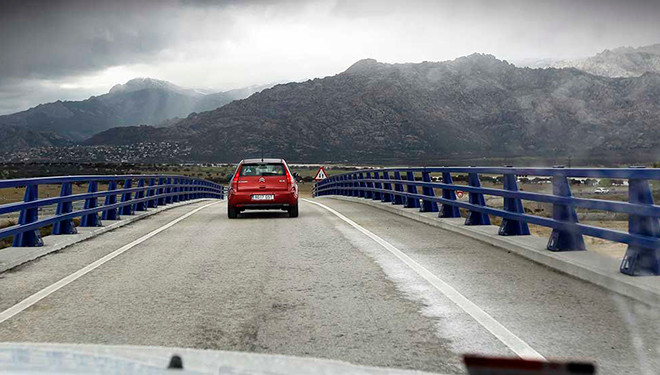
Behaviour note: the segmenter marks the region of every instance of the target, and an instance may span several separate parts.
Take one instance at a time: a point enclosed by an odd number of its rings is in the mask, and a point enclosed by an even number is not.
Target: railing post
[[[346,190],[346,194],[344,195],[351,196],[353,195],[353,190],[351,189],[353,185],[353,181],[352,183],[353,178],[352,174],[348,174],[345,176],[346,184],[345,182]]]
[[[127,204],[121,207],[120,206],[119,214],[122,215],[133,215],[134,213],[133,208],[133,204]],[[132,200],[132,193],[130,192],[124,192],[121,197],[121,202],[128,202]],[[125,180],[124,184],[123,189],[128,189],[132,188],[132,180],[129,178]]]
[[[384,202],[392,202],[392,195],[391,191],[393,186],[389,183],[383,183],[383,187],[386,191],[382,194],[382,198],[381,201]],[[388,171],[384,171],[383,174],[383,179],[386,180],[390,180]]]
[[[365,198],[366,191],[365,190],[366,186],[364,180],[364,174],[363,172],[359,172],[358,175],[358,184],[360,189],[358,192],[358,196],[362,198]]]
[[[513,220],[503,218],[497,234],[505,236],[522,235],[529,235],[530,233],[529,228],[527,223],[523,221]],[[503,207],[505,211],[524,214],[524,208],[520,198],[512,198],[504,197]],[[505,173],[503,176],[503,188],[508,191],[517,192],[518,190],[516,176],[514,173]]]
[[[176,194],[172,195],[172,202],[175,203],[179,202],[179,194]],[[172,194],[173,193],[177,193],[180,192],[180,187],[173,186],[171,189]],[[180,179],[176,177],[172,180],[173,185],[177,185],[180,183],[181,179]]]
[[[459,207],[448,204],[442,203],[440,210],[439,217],[444,218],[457,218],[461,217]],[[442,189],[442,197],[445,199],[456,201],[457,199],[455,190],[451,189]],[[442,172],[442,180],[443,184],[453,185],[453,180],[450,172]]]
[[[183,186],[179,188],[180,195],[179,193],[179,202],[185,201],[186,199],[186,193],[187,187]],[[187,183],[187,179],[185,178],[180,178],[179,180],[179,184],[184,185],[188,184]]]
[[[625,274],[632,275],[660,275],[660,249],[646,248],[636,245],[629,245],[627,249],[620,267],[620,271]],[[660,222],[658,218],[654,217],[635,215],[630,214],[628,226],[630,234],[642,235],[656,238],[660,237]],[[639,179],[629,179],[629,203],[639,204],[653,205],[654,202],[648,181]]]
[[[404,207],[409,208],[419,208],[420,206],[418,198],[406,197]],[[417,187],[416,185],[408,184],[407,183],[406,188],[407,192],[413,194],[418,194]],[[414,172],[410,171],[406,171],[406,179],[413,182],[415,181]]]
[[[156,182],[155,178],[150,178],[149,181],[149,187],[152,187],[147,192],[148,197],[155,197],[156,193],[156,189],[155,188]],[[158,204],[158,200],[155,198],[148,201],[147,202],[147,208],[157,208]]]
[[[135,203],[135,211],[146,211],[147,209],[145,200],[140,202]],[[140,190],[136,192],[135,197],[136,200],[140,199],[145,198],[145,190]],[[143,178],[138,179],[138,183],[137,187],[140,188],[144,188],[145,186],[145,182]]]
[[[172,194],[172,188],[171,186],[172,182],[172,178],[170,177],[169,176],[166,180],[166,186],[164,189],[166,194],[168,194],[165,198],[166,200],[166,204],[170,204],[173,203],[173,196],[171,195],[169,195],[171,192]]]
[[[77,231],[72,219],[65,219],[58,222],[53,225],[52,234],[55,235],[76,234]],[[56,214],[57,216],[68,213],[71,213],[73,209],[73,205],[71,201],[57,203]],[[60,197],[63,197],[72,195],[72,184],[69,182],[63,182],[61,188]]]
[[[83,227],[97,227],[102,225],[98,212],[94,212],[89,214],[83,215],[80,226]],[[84,209],[90,209],[98,207],[98,198],[96,197],[85,199]],[[95,181],[90,181],[88,187],[88,193],[96,193],[98,190],[98,183]]]
[[[24,232],[18,234],[14,237],[12,247],[31,247],[42,246],[43,242],[38,229]],[[32,223],[38,220],[38,207],[22,209],[19,216],[18,224],[23,225]],[[38,200],[38,185],[27,185],[24,195],[24,202],[29,202]]]
[[[158,180],[156,192],[157,200],[157,204],[158,206],[165,205],[166,203],[166,198],[163,196],[161,196],[165,191],[164,187],[165,183],[165,178],[163,177],[159,177]]]
[[[365,182],[365,191],[364,198],[367,199],[373,199],[373,191],[371,190],[367,190],[373,188],[373,182]],[[371,172],[366,172],[366,179],[371,179]]]
[[[403,196],[398,194],[394,193],[392,199],[392,204],[397,205],[403,205],[404,201]],[[394,191],[399,192],[403,192],[403,185],[400,183],[394,183]],[[398,181],[402,180],[401,179],[401,176],[399,171],[395,171],[394,174],[394,179]]]
[[[382,199],[382,195],[381,191],[374,191],[372,198],[374,200],[380,200]],[[373,184],[375,189],[382,189],[382,185],[380,182],[376,182]],[[380,178],[379,172],[374,172],[374,178],[375,180],[379,180]]]
[[[465,225],[490,225],[490,220],[487,214],[481,212],[475,211],[470,210],[467,217],[465,221]],[[469,192],[469,202],[474,205],[486,206],[485,201],[483,194],[479,193],[475,193]],[[470,186],[475,187],[481,187],[478,173],[470,172],[468,175],[468,181]]]
[[[104,220],[119,220],[120,218],[118,214],[118,208],[112,208],[103,211],[101,219]],[[106,206],[118,203],[117,202],[117,197],[116,193],[105,196],[105,202],[104,202]],[[117,191],[117,181],[113,180],[109,182],[107,191]]]
[[[585,246],[582,234],[574,227],[570,227],[572,228],[567,230],[553,229],[547,245],[547,249],[553,251],[570,251],[585,250]],[[565,222],[569,224],[574,224],[578,223],[577,215],[575,210],[572,206],[559,204],[553,204],[553,219],[559,221]],[[565,175],[555,175],[552,180],[553,186],[553,194],[557,196],[566,197],[571,197],[571,192],[568,180]]]
[[[352,176],[353,175],[349,174],[345,176],[346,181],[345,185],[347,189],[346,190],[346,194],[344,195],[351,196],[352,196],[353,192],[352,188],[351,190],[352,184]]]
[[[190,179],[190,184],[192,185],[190,188],[189,199],[192,200],[197,198],[197,181],[193,179]]]
[[[423,199],[422,204],[420,208],[420,212],[438,212],[438,206],[436,201],[434,201]],[[422,188],[422,192],[424,196],[435,197],[434,191],[432,187],[424,186]],[[428,183],[432,183],[431,177],[429,172],[423,171],[422,174],[422,181]]]

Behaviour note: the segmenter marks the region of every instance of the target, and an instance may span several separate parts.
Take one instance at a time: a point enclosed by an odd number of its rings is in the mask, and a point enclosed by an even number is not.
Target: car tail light
[[[287,183],[288,185],[292,185],[293,184],[292,179],[292,177],[288,169],[286,168],[285,167],[285,171]]]
[[[234,176],[232,183],[232,188],[235,190],[239,189],[238,188],[238,184],[240,173],[240,168],[238,168]]]

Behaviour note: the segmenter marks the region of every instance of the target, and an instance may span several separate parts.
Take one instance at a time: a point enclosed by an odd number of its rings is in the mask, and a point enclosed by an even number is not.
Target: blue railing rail
[[[20,179],[0,180],[0,189],[9,188],[25,188],[24,201],[0,205],[0,214],[19,212],[18,224],[0,229],[0,239],[13,237],[12,247],[30,247],[43,245],[39,229],[53,224],[51,234],[56,235],[73,234],[77,232],[73,219],[80,216],[80,227],[92,227],[101,226],[102,220],[119,220],[121,215],[132,215],[136,211],[142,211],[164,205],[193,199],[206,198],[224,199],[226,187],[207,180],[176,175],[86,175],[82,176],[63,176]],[[39,199],[39,185],[60,185],[60,196]],[[57,205],[55,215],[39,219],[39,207]],[[87,193],[72,194],[73,184],[80,185],[87,185]],[[84,201],[83,209],[74,210],[73,203]],[[99,183],[107,183],[107,189],[99,192]]]
[[[560,167],[544,168],[482,167],[419,167],[415,168],[398,168],[366,169],[332,176],[315,184],[313,196],[342,195],[358,197],[396,204],[426,212],[439,212],[439,217],[447,218],[460,217],[460,207],[468,211],[465,225],[490,225],[489,215],[503,218],[498,234],[503,236],[530,235],[528,223],[553,228],[546,249],[553,251],[568,251],[585,250],[584,235],[627,244],[628,247],[620,267],[622,273],[630,275],[660,275],[660,206],[654,204],[649,180],[660,180],[660,169],[638,167],[622,168],[566,168]],[[609,179],[619,179],[628,181],[628,202],[572,197],[570,183],[576,178]],[[580,208],[626,214],[628,218],[628,232],[579,223],[576,208]],[[551,179],[553,194],[519,191],[517,184],[517,178],[531,176]],[[552,219],[524,212],[523,201],[539,202],[552,204]],[[484,175],[496,175],[503,185],[503,189],[481,187],[480,177]],[[503,197],[503,208],[488,207],[485,202],[484,195]],[[453,178],[458,174],[467,177],[468,185],[453,184]],[[456,191],[469,193],[468,202],[457,200]],[[434,188],[440,190],[441,194],[436,196]],[[438,182],[433,181],[434,177],[440,177]]]

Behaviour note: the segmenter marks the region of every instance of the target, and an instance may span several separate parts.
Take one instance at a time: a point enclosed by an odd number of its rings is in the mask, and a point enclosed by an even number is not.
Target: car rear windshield
[[[245,164],[241,167],[240,176],[281,176],[285,175],[285,170],[283,164],[279,163],[252,163],[250,164]]]

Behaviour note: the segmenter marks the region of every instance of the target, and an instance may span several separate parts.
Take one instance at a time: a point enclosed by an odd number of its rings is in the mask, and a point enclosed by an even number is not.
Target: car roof
[[[285,161],[283,159],[269,158],[255,158],[253,159],[245,159],[240,162],[243,163],[281,163]]]

